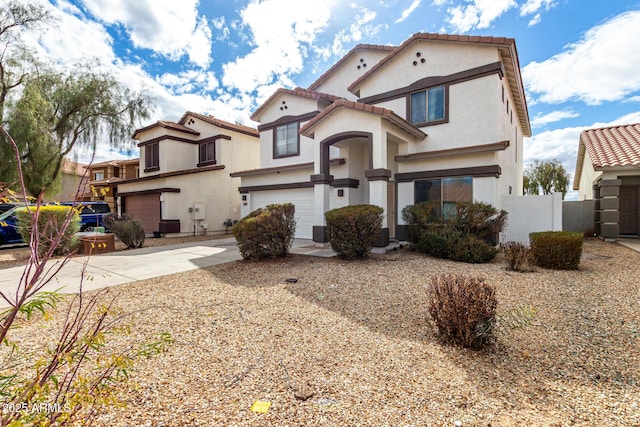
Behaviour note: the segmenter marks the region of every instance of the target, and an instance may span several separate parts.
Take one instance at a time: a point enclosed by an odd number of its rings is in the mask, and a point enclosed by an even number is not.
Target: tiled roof
[[[259,132],[255,128],[238,124],[227,122],[216,118],[212,116],[209,116],[193,112],[187,111],[182,117],[177,124],[183,125],[187,117],[191,116],[224,129],[234,131],[252,136],[259,137]]]
[[[288,94],[316,100],[324,100],[331,102],[342,98],[337,96],[325,93],[318,92],[298,87],[294,89],[289,89],[279,88],[252,114],[250,118],[255,121],[258,121],[259,115],[271,102],[281,94]]]
[[[309,137],[312,133],[312,129],[320,122],[330,115],[336,110],[340,108],[346,108],[374,114],[381,116],[412,134],[416,137],[424,139],[427,135],[419,129],[392,111],[384,108],[362,103],[350,101],[345,99],[339,99],[330,106],[326,108],[302,127],[299,133]]]
[[[640,166],[640,124],[631,124],[595,129],[591,129],[583,131],[580,137],[590,158],[594,168],[613,166]]]

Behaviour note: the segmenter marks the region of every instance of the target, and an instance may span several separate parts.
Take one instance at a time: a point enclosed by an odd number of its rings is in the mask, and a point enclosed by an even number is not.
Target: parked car
[[[6,211],[0,215],[0,246],[6,244],[10,244],[23,243],[23,239],[18,230],[18,221],[14,212],[19,208],[15,206],[14,207]]]
[[[16,205],[12,203],[0,203],[0,214],[1,214],[15,207],[16,207]]]
[[[81,221],[80,231],[90,231],[97,227],[105,227],[103,220],[104,216],[110,214],[111,212],[109,205],[105,202],[97,201],[93,202],[61,202],[60,205],[67,206],[74,206],[78,208]]]

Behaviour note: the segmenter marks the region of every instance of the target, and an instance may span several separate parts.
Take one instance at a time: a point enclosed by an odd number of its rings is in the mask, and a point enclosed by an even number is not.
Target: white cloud
[[[198,70],[188,70],[177,73],[165,73],[155,79],[165,87],[170,89],[175,93],[179,94],[198,91],[210,92],[216,89],[219,85],[214,73],[210,71],[207,72]]]
[[[293,86],[291,76],[302,71],[306,50],[316,41],[316,34],[326,28],[330,20],[332,2],[301,2],[297,0],[267,0],[260,2],[253,0],[241,12],[244,25],[249,28],[253,38],[251,42],[255,47],[249,54],[224,65],[222,81],[225,86],[245,92],[251,92],[260,86],[278,82],[282,86]]]
[[[565,51],[554,56],[543,62],[532,62],[523,68],[523,77],[529,93],[539,94],[539,100],[548,103],[559,103],[571,100],[579,100],[593,106],[606,101],[619,100],[640,89],[640,49],[635,49],[629,41],[640,39],[640,11],[633,11],[616,16],[608,21],[589,30],[580,41],[566,47]]]
[[[579,114],[572,111],[555,111],[542,115],[537,115],[531,122],[531,126],[536,127],[543,126],[547,124],[557,122],[567,118],[575,118],[579,116]]]
[[[395,23],[400,23],[410,16],[420,5],[421,4],[421,0],[414,0],[410,6],[402,12],[401,17],[396,20]]]
[[[542,14],[538,13],[532,18],[531,18],[528,24],[529,27],[531,27],[537,24],[541,21],[541,15]]]
[[[520,16],[526,16],[526,15],[538,13],[541,9],[548,10],[556,4],[554,0],[527,0],[520,8]]]
[[[449,16],[449,23],[453,26],[455,30],[463,33],[475,28],[481,29],[489,27],[493,21],[509,10],[517,5],[514,0],[466,0],[469,4],[452,7],[448,9]]]
[[[532,137],[525,140],[524,147],[524,162],[525,166],[532,163],[535,159],[542,161],[556,159],[560,161],[568,173],[575,177],[575,168],[580,134],[583,130],[618,125],[636,123],[640,123],[640,111],[622,116],[610,122],[596,122],[587,126],[571,127],[552,130],[539,133]]]
[[[199,0],[185,0],[178,2],[171,0],[82,0],[84,6],[98,19],[108,24],[122,24],[129,34],[131,40],[136,47],[146,48],[173,60],[177,60],[186,54],[192,63],[204,68],[210,64],[211,46],[211,30],[205,18],[198,15],[197,7]]]

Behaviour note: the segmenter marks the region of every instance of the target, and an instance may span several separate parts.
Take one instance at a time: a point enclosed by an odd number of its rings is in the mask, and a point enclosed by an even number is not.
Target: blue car
[[[6,244],[10,244],[23,243],[23,239],[18,230],[18,222],[15,213],[17,207],[14,207],[9,210],[1,214],[0,215],[0,246]]]
[[[67,206],[74,206],[78,208],[81,222],[80,231],[90,231],[97,227],[104,227],[103,219],[105,215],[109,215],[111,212],[109,205],[105,202],[99,201],[89,201],[85,202],[61,202],[60,205]]]

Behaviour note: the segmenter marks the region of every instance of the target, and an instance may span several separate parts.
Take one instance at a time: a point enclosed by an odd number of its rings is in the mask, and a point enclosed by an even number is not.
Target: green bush
[[[439,201],[433,202],[423,202],[405,207],[402,212],[402,216],[408,227],[408,238],[414,249],[433,256],[453,260],[474,263],[483,263],[494,259],[497,253],[495,246],[498,235],[505,225],[507,216],[506,211],[498,211],[489,204],[460,202],[455,203],[446,218],[443,217]]]
[[[480,348],[492,342],[496,325],[497,300],[495,294],[495,289],[481,278],[447,274],[433,277],[428,290],[429,301],[428,310],[437,328],[440,339],[446,343],[458,345],[469,348]]]
[[[553,231],[540,232],[530,233],[530,244],[534,260],[537,265],[546,268],[562,270],[575,270],[579,268],[582,251],[583,237],[582,233],[575,232]]]
[[[492,246],[497,245],[499,233],[504,229],[507,221],[507,212],[503,210],[499,211],[494,207],[485,203],[455,202],[454,213],[447,221],[451,223],[452,227],[466,235],[471,235],[486,242]]]
[[[131,249],[143,247],[145,240],[145,232],[142,223],[138,220],[126,215],[118,217],[112,214],[110,215],[105,215],[103,221],[105,225],[126,247]]]
[[[333,250],[337,253],[339,257],[347,259],[366,258],[370,253],[373,246],[380,236],[384,209],[380,207],[372,205],[353,205],[331,210],[325,213],[326,221],[330,244]]]
[[[507,270],[523,272],[531,272],[535,270],[535,263],[532,252],[530,247],[520,242],[507,242],[502,248],[504,256],[508,264]]]
[[[239,221],[233,228],[233,233],[238,245],[241,254],[244,259],[257,259],[283,257],[287,255],[293,242],[296,227],[295,208],[293,204],[288,203],[284,204],[272,204],[254,211]]]
[[[60,236],[60,239],[52,254],[59,255],[64,255],[69,253],[76,249],[77,245],[77,239],[74,235],[80,230],[80,219],[77,211],[70,206],[50,205],[45,205],[38,208],[34,207],[16,209],[16,214],[18,221],[19,232],[25,242],[29,242],[33,231],[34,213],[37,217],[38,239],[38,253],[41,256],[48,252],[54,243],[54,240]],[[61,228],[69,216],[71,216],[67,227],[61,236]]]

